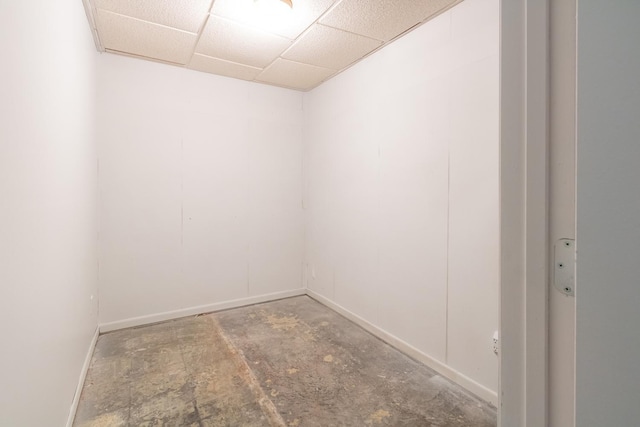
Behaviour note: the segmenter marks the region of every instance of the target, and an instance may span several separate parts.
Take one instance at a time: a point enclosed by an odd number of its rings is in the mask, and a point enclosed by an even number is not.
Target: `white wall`
[[[106,323],[302,288],[303,213],[302,208],[302,93],[108,54],[100,56],[98,63],[100,195],[100,322]]]
[[[577,234],[576,339],[576,426],[581,427],[602,426],[636,426],[640,417],[640,371],[638,364],[640,357],[640,201],[638,194],[640,179],[640,86],[637,79],[640,74],[640,28],[636,19],[640,14],[640,3],[633,1],[602,2],[593,0],[580,0],[578,6],[577,161]]]
[[[495,401],[498,375],[497,357],[491,351],[491,338],[498,325],[498,0],[467,0],[306,95],[305,173],[306,241],[306,282],[310,289],[400,339],[466,378],[462,383]]]
[[[60,426],[65,424],[87,352],[97,326],[97,178],[94,133],[94,68],[96,52],[80,0],[26,2],[0,1],[0,48],[3,56],[2,77],[0,81],[0,320],[2,341],[0,359],[0,426]]]

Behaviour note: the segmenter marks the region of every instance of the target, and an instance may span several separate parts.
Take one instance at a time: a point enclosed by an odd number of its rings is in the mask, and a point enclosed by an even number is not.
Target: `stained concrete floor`
[[[487,427],[496,425],[495,409],[425,366],[407,357],[336,313],[311,299],[303,296],[221,312],[181,319],[104,334],[99,338],[80,400],[74,426],[351,426],[379,426]]]

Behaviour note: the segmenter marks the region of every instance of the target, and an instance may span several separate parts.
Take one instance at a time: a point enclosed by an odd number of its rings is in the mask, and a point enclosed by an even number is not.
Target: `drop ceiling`
[[[294,0],[292,9],[279,0],[85,0],[99,50],[157,61],[214,74],[301,90],[310,90],[420,24],[443,12],[462,0]]]

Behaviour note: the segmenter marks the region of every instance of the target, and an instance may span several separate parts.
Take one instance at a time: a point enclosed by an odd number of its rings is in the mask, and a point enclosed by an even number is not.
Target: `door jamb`
[[[501,344],[499,378],[499,425],[504,427],[517,426],[547,426],[547,394],[548,322],[547,318],[548,258],[548,24],[548,0],[501,0],[500,7],[500,338]]]

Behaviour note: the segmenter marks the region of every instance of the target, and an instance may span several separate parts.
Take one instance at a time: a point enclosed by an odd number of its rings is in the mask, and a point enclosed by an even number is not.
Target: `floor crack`
[[[247,362],[241,350],[237,349],[224,332],[217,319],[213,316],[208,316],[207,318],[218,332],[228,349],[239,374],[246,383],[254,396],[271,427],[285,427],[287,426],[271,399],[267,395],[260,384],[254,373]]]

